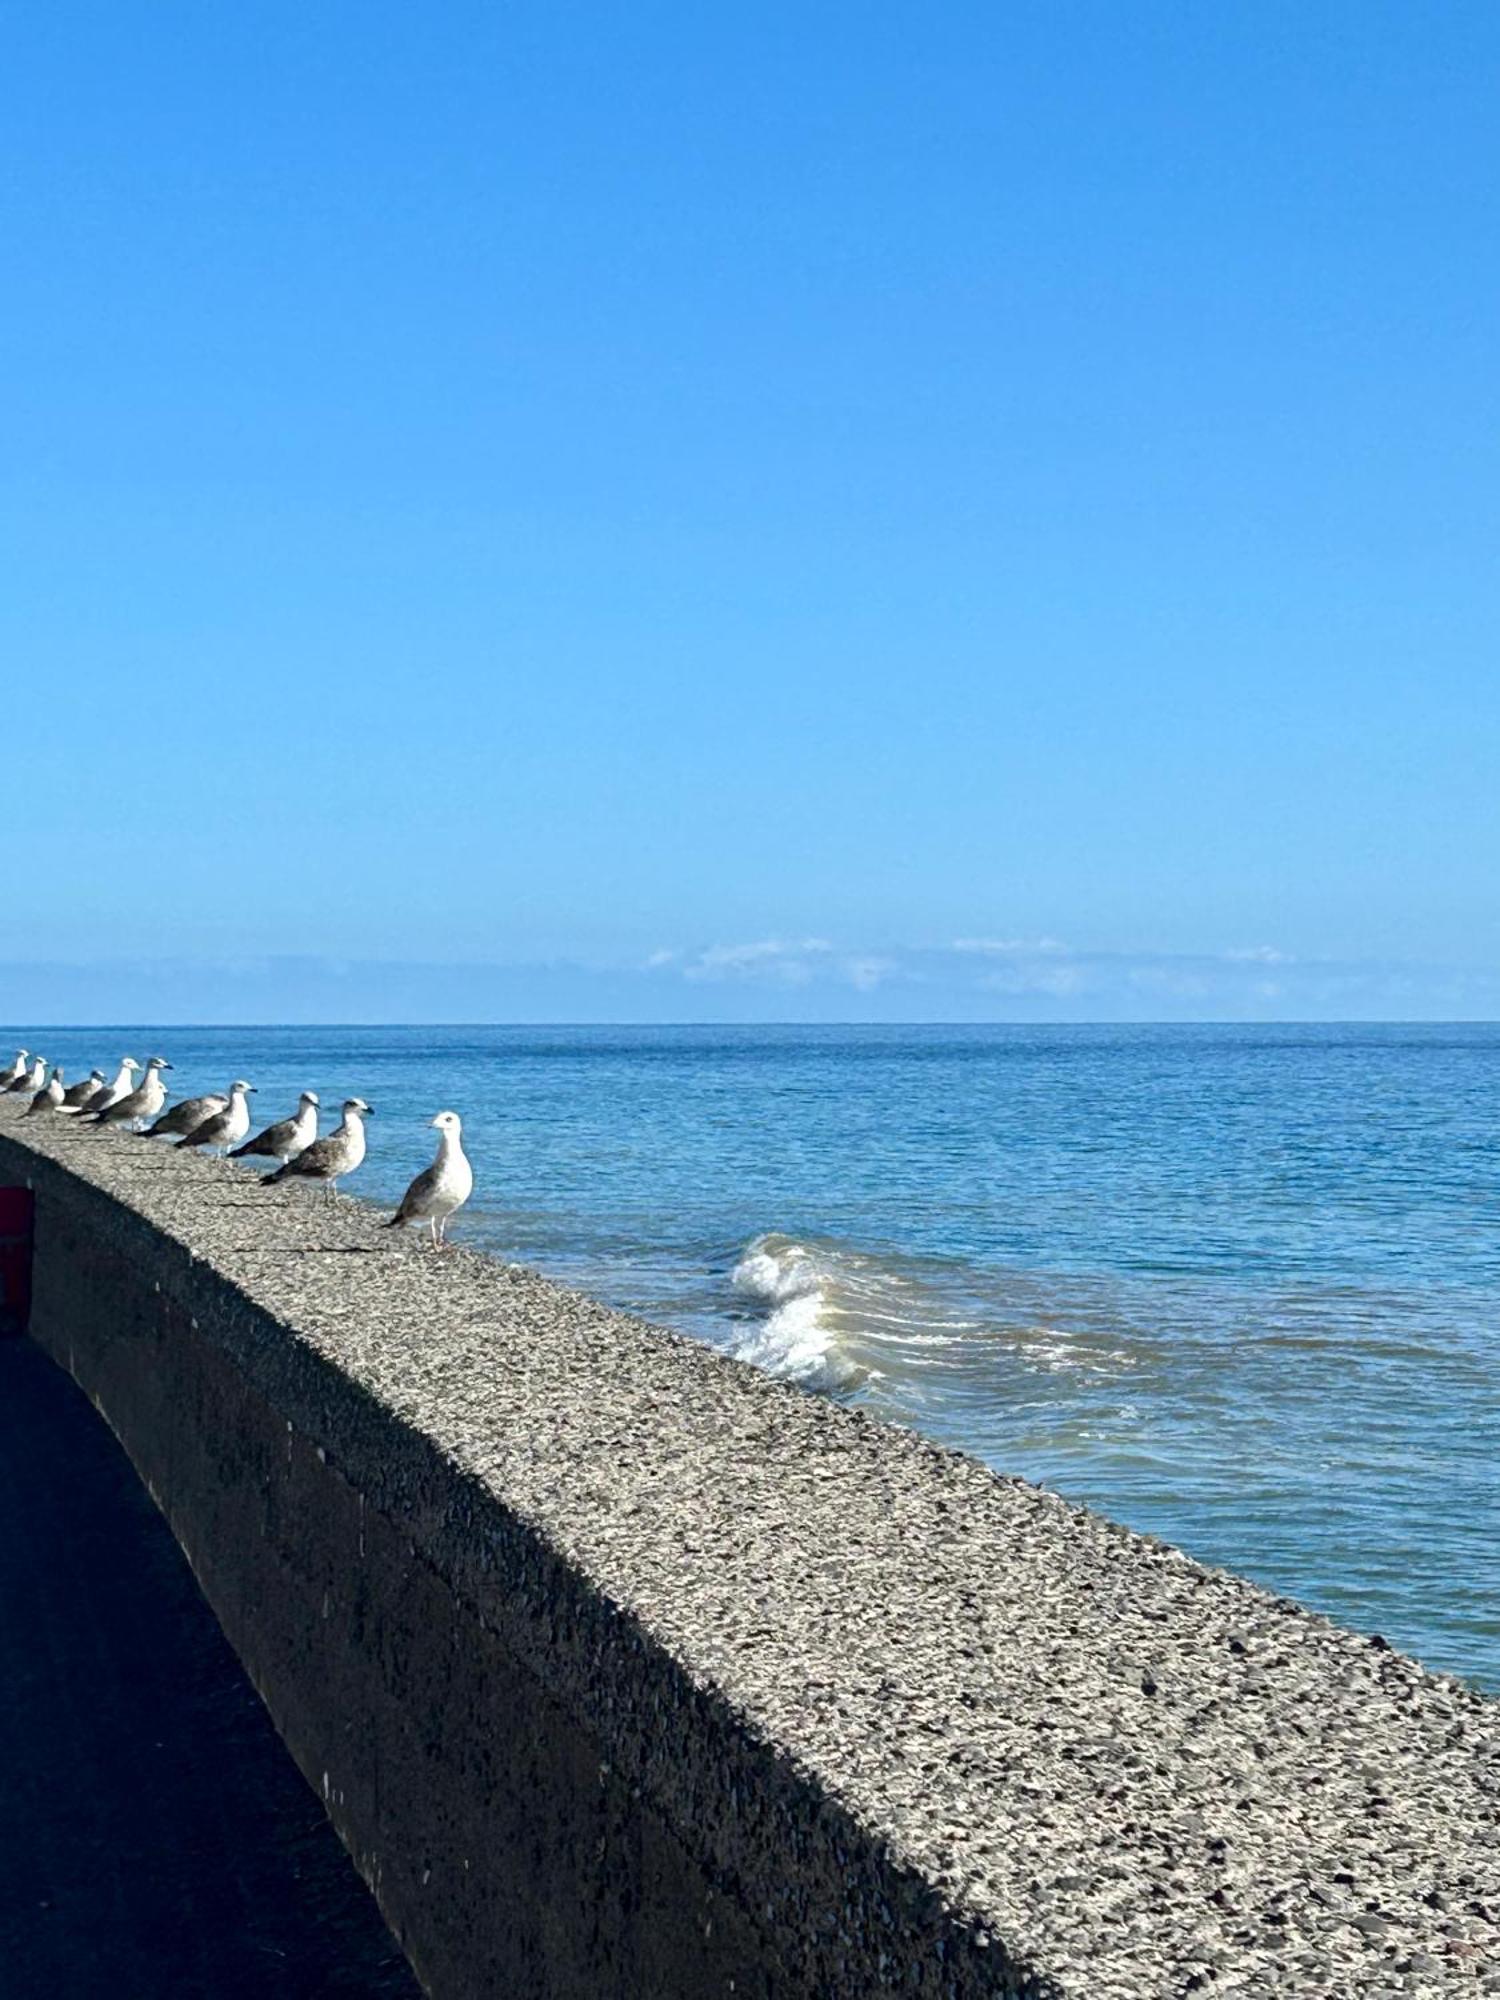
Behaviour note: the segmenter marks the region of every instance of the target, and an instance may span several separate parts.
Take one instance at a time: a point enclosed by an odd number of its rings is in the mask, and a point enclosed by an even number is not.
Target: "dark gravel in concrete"
[[[371,1211],[300,1188],[262,1190],[247,1170],[49,1119],[18,1127],[5,1106],[0,1129],[114,1194],[292,1332],[278,1344],[247,1328],[237,1358],[390,1514],[409,1508],[412,1538],[498,1621],[512,1616],[516,1586],[490,1602],[502,1521],[521,1523],[581,1581],[577,1613],[553,1605],[535,1663],[677,1831],[786,1936],[828,1921],[828,1873],[847,1867],[850,1925],[874,1923],[869,1853],[932,1888],[957,1935],[1027,1973],[1036,1989],[1109,2000],[1192,1993],[1344,1995],[1500,1993],[1500,1723],[1497,1706],[1384,1645],[910,1434],[801,1393],[526,1272],[465,1251],[434,1259],[381,1233]],[[788,1779],[773,1811],[704,1765],[695,1716],[717,1716]],[[476,1498],[436,1518],[392,1437],[393,1412],[417,1459],[435,1450]],[[632,1635],[643,1662],[629,1689],[594,1613]],[[703,1707],[667,1706],[668,1669]],[[883,1990],[918,1990],[894,1966]]]

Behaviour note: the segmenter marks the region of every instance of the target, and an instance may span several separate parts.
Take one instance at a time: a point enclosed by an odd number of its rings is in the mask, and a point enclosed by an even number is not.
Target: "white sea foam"
[[[923,1350],[953,1347],[974,1331],[974,1321],[953,1316],[950,1301],[880,1258],[828,1242],[809,1242],[771,1232],[748,1243],[731,1273],[731,1285],[743,1309],[736,1317],[733,1351],[741,1358],[805,1385],[827,1389],[877,1384],[892,1370],[911,1381],[920,1370]]]
[[[760,1309],[760,1315],[745,1322],[734,1344],[739,1357],[777,1374],[808,1383],[836,1381],[849,1372],[839,1364],[834,1331],[830,1321],[832,1277],[809,1246],[775,1233],[756,1238],[746,1249],[730,1276],[734,1292]]]
[[[993,1297],[976,1294],[971,1282],[960,1291],[937,1267],[921,1269],[844,1246],[772,1232],[747,1244],[730,1274],[738,1305],[730,1345],[734,1354],[770,1372],[821,1390],[860,1386],[882,1407],[911,1411],[965,1378],[984,1377],[994,1388],[1008,1366],[1017,1390],[1027,1376],[1049,1375],[1108,1378],[1135,1367],[1137,1357],[1094,1330],[1074,1329],[1015,1309],[1024,1302],[997,1289]]]

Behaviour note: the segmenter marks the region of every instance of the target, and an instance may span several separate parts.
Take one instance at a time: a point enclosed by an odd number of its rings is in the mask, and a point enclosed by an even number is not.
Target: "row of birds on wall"
[[[174,1141],[180,1149],[202,1150],[231,1158],[268,1158],[276,1163],[264,1181],[306,1180],[335,1193],[338,1182],[361,1166],[366,1154],[365,1120],[373,1108],[359,1096],[343,1101],[341,1123],[330,1133],[319,1137],[320,1100],[313,1091],[303,1091],[295,1113],[251,1135],[249,1102],[256,1086],[237,1078],[228,1090],[182,1100],[168,1109],[164,1073],[174,1066],[155,1055],[143,1066],[130,1056],[123,1058],[112,1081],[98,1068],[85,1080],[67,1086],[63,1070],[21,1048],[9,1068],[0,1071],[0,1094],[31,1096],[25,1115],[67,1115],[89,1125]],[[459,1114],[444,1110],[429,1122],[440,1133],[435,1158],[412,1182],[388,1227],[426,1222],[434,1250],[446,1247],[446,1223],[473,1193],[473,1171],[463,1149]]]

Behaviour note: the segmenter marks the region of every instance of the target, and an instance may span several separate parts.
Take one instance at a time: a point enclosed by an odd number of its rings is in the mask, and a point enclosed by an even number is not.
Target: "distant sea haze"
[[[1266,942],[1197,952],[1080,949],[1056,938],[975,934],[934,946],[862,944],[815,936],[783,935],[651,949],[630,962],[413,962],[322,956],[172,954],[0,965],[0,1007],[8,1018],[95,1022],[168,1019],[232,1025],[263,1020],[288,1023],[667,1022],[761,1023],[1108,1022],[1493,1021],[1500,1017],[1500,972],[1490,966],[1302,957]]]
[[[78,1074],[129,1054],[167,1054],[183,1095],[252,1078],[266,1119],[288,1112],[305,1086],[329,1105],[354,1092],[375,1104],[370,1157],[348,1191],[389,1201],[431,1153],[426,1120],[446,1106],[461,1111],[479,1186],[453,1233],[685,1330],[809,1388],[863,1404],[1259,1580],[1489,1688],[1500,1690],[1500,1627],[1493,1550],[1500,1429],[1500,1029],[1489,1027],[282,1028],[195,1029],[145,1026],[13,1032]]]

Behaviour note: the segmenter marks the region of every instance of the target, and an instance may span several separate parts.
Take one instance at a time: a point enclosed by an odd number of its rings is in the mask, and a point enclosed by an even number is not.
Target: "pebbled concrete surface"
[[[421,1704],[441,1713],[444,1758],[469,1757],[453,1786],[482,1815],[485,1782],[519,1814],[488,1896],[534,1903],[523,1938],[484,1943],[523,1968],[517,1992],[1167,1996],[1500,1993],[1500,1736],[1496,1705],[1363,1636],[909,1434],[803,1394],[534,1276],[464,1251],[433,1261],[381,1234],[371,1212],[118,1135],[31,1121],[0,1105],[0,1171],[36,1182],[42,1214],[38,1331],[116,1420],[139,1465],[166,1490],[193,1441],[174,1385],[234,1379],[309,1461],[300,1511],[281,1524],[278,1561],[294,1567],[337,1512],[321,1467],[433,1585],[422,1617],[457,1634],[468,1615],[553,1756],[533,1765],[535,1815],[557,1836],[527,1876],[514,1764],[482,1771],[502,1715],[464,1683],[462,1730],[430,1658],[414,1676],[385,1663],[393,1705],[348,1730],[348,1757]],[[434,1992],[498,1990],[460,1982],[466,1903],[423,1965],[421,1897],[390,1879],[403,1833],[348,1797],[334,1773],[330,1809]],[[265,1610],[232,1603],[246,1540],[242,1517],[225,1534],[179,1519],[179,1538],[216,1545],[204,1587],[243,1655]],[[303,1767],[320,1733],[305,1662],[288,1655],[259,1684]],[[585,1763],[596,1754],[613,1817],[591,1877],[578,1816]],[[339,1660],[401,1625],[388,1563],[380,1597],[342,1627]],[[641,1931],[666,1927],[690,1890],[702,1895],[651,1985],[641,1986]],[[132,1335],[76,1334],[109,1284],[133,1296]],[[252,1474],[223,1462],[182,1477],[198,1500]],[[592,1925],[592,1960],[567,1944]]]
[[[417,1986],[318,1802],[291,1761],[198,1590],[182,1555],[118,1446],[75,1385],[30,1341],[0,1339],[0,1736],[5,1809],[0,1810],[0,1987],[10,2000],[203,2000],[333,2000],[416,2000]]]

